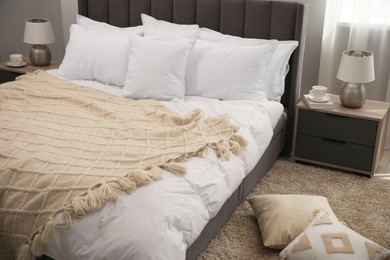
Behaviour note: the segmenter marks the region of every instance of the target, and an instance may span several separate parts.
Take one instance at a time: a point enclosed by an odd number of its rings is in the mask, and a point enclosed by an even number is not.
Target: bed
[[[170,110],[184,116],[189,114],[197,118],[202,117],[190,111],[201,107],[205,117],[215,117],[228,112],[231,121],[240,126],[240,130],[228,124],[234,134],[227,141],[230,151],[213,147],[215,153],[209,152],[205,159],[191,158],[186,162],[187,174],[179,177],[168,172],[175,172],[180,176],[182,168],[176,165],[163,165],[162,180],[150,183],[128,195],[120,196],[114,201],[108,202],[101,210],[86,215],[74,222],[70,229],[56,226],[54,241],[36,246],[32,241],[25,243],[27,251],[18,254],[21,259],[31,257],[31,245],[48,258],[63,259],[195,259],[229,218],[238,204],[244,200],[252,189],[282,153],[288,156],[291,150],[295,105],[299,94],[305,33],[306,5],[301,3],[276,1],[251,0],[158,0],[154,1],[140,0],[100,1],[79,0],[79,14],[87,18],[120,27],[138,26],[142,24],[141,13],[155,18],[146,18],[178,24],[197,24],[208,34],[212,30],[212,39],[219,32],[226,35],[260,39],[276,39],[280,41],[295,41],[299,42],[289,60],[289,71],[284,81],[284,92],[279,101],[262,102],[233,100],[223,101],[207,98],[192,96],[185,97],[183,102],[162,102]],[[95,94],[92,89],[99,89],[117,96],[127,96],[120,90],[97,82],[75,80],[71,82],[91,88],[80,87],[75,93],[91,93]],[[213,175],[217,182],[211,183],[198,177],[214,171],[224,173]],[[6,212],[6,187],[1,186],[1,212]],[[193,194],[181,186],[187,186],[198,193],[202,200],[193,202],[190,198]],[[54,85],[63,75],[58,71],[49,71],[49,77],[53,77]],[[127,212],[134,212],[137,207],[142,210],[126,218],[123,209],[131,205]],[[1,256],[6,258],[17,253],[5,250],[0,252]],[[41,72],[28,76],[41,83]],[[187,205],[187,209],[179,214],[175,205]],[[10,243],[6,238],[5,231],[1,230],[3,244]],[[237,151],[231,154],[237,145],[241,145],[242,155]],[[174,195],[179,201],[172,200],[172,190],[178,190],[178,194]],[[142,214],[143,210],[151,211],[152,218]],[[120,104],[123,97],[111,97]],[[226,156],[231,158],[222,162],[218,157]],[[171,230],[178,230],[178,235],[170,235]],[[155,198],[160,196],[167,198],[156,202]],[[173,222],[160,222],[171,217]],[[216,162],[216,166],[209,165],[210,160]],[[3,221],[2,229],[10,222]],[[115,227],[110,224],[115,222],[121,223]],[[266,127],[257,129],[257,125],[264,125]],[[203,215],[193,212],[205,211]],[[243,144],[245,139],[248,144],[245,148]],[[97,97],[106,95],[99,92]],[[0,168],[3,173],[8,169]],[[161,234],[155,231],[161,229]]]

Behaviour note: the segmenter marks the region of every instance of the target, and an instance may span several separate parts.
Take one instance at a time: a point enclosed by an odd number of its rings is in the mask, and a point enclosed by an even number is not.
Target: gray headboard
[[[295,106],[299,96],[303,56],[304,43],[306,28],[306,5],[302,3],[264,0],[78,0],[78,6],[80,14],[95,20],[104,22],[121,27],[141,25],[140,13],[148,14],[158,19],[176,23],[189,24],[197,24],[202,27],[206,27],[223,33],[242,37],[285,40],[296,40],[301,43],[295,51],[290,61],[290,71],[286,79],[286,86],[285,93],[282,98],[282,102],[288,113],[285,153],[289,155],[291,151]]]

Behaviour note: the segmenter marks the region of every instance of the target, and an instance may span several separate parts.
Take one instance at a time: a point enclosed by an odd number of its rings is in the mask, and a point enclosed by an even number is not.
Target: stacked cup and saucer
[[[11,54],[10,57],[10,61],[5,64],[10,67],[14,67],[16,68],[25,66],[27,64],[24,60],[23,62],[23,55],[21,54]]]
[[[327,87],[318,85],[317,86],[313,86],[311,90],[309,91],[309,95],[307,95],[307,97],[310,101],[318,103],[324,103],[329,101],[330,99],[330,97],[326,94],[327,92]]]

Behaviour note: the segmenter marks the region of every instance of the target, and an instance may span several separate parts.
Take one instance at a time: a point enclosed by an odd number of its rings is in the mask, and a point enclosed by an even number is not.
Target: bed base
[[[245,200],[254,187],[272,166],[283,150],[285,141],[285,130],[286,118],[284,114],[283,114],[275,128],[273,137],[267,149],[255,167],[244,179],[240,185],[231,196],[224,204],[216,216],[210,220],[194,243],[186,250],[186,260],[195,260],[200,253],[205,249],[207,245],[229,219],[236,209],[239,204]]]

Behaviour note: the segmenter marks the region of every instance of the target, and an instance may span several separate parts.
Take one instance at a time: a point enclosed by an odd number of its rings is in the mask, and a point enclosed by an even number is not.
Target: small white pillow
[[[288,72],[289,68],[288,63],[291,55],[298,45],[298,41],[278,41],[278,45],[270,62],[267,69],[265,80],[265,86],[264,90],[267,96],[267,99],[271,100],[280,101],[285,89],[285,78]],[[245,38],[223,34],[213,30],[206,28],[200,28],[200,39],[215,42],[231,45],[254,45],[263,44],[273,40],[257,39]]]
[[[153,38],[135,36],[131,38],[131,45],[129,59],[129,65],[124,88],[126,97],[137,99],[171,100],[175,98],[183,99],[185,91],[185,75],[187,68],[188,58],[193,47],[193,42],[183,38],[178,38],[171,41],[155,39]]]
[[[277,44],[275,40],[259,45],[238,46],[236,45],[225,45],[202,40],[198,40],[191,54],[186,77],[186,95],[195,96],[200,96],[217,99],[228,100],[257,100],[266,99],[266,94],[263,89],[263,84],[268,63],[274,52]]]
[[[62,77],[73,80],[96,80],[106,84],[118,86],[123,86],[127,72],[129,51],[130,37],[112,34],[110,35],[93,31],[89,31],[74,23],[70,28],[70,38],[66,49],[64,58],[59,68],[59,72]]]
[[[144,30],[144,36],[163,36],[169,34],[182,37],[188,38],[194,40],[199,38],[200,30],[198,25],[194,24],[190,25],[184,24],[176,24],[161,20],[158,20],[150,16],[145,14],[141,14],[141,17]]]
[[[297,260],[306,259],[329,260],[343,260],[356,259],[379,260],[389,259],[390,255],[390,250],[386,249],[364,237],[340,223],[334,218],[323,211],[320,211],[305,230],[280,253],[281,259]]]
[[[77,24],[88,30],[98,31],[98,32],[110,34],[123,34],[131,36],[134,35],[138,35],[142,36],[143,34],[143,26],[126,27],[124,28],[113,26],[103,22],[99,22],[83,16],[78,14],[77,17]]]

